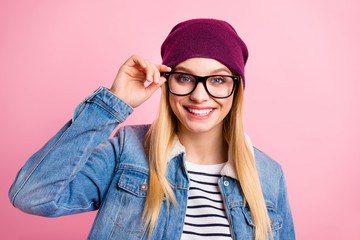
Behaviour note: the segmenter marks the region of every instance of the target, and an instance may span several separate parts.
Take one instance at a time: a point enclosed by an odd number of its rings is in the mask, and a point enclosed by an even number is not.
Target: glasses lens
[[[209,93],[215,97],[228,97],[232,92],[234,84],[234,80],[230,77],[226,76],[212,76],[207,79],[206,84]]]
[[[196,79],[193,76],[185,74],[178,73],[174,73],[170,75],[168,81],[169,81],[169,85],[170,91],[176,94],[183,95],[185,95],[191,92],[194,88],[196,83]]]
[[[208,92],[214,97],[221,98],[225,98],[230,96],[233,90],[234,86],[234,81],[232,77],[226,76],[219,75],[215,76],[211,76],[206,79],[206,87]],[[178,95],[186,95],[193,91],[196,85],[197,80],[194,76],[184,73],[170,73],[168,79],[168,84],[171,92]]]

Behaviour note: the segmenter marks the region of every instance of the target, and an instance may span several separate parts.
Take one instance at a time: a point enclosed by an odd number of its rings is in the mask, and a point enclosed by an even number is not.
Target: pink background
[[[246,74],[247,78],[245,113],[246,130],[255,145],[281,163],[285,172],[296,231],[297,239],[359,239],[360,190],[358,177],[360,154],[359,146],[360,138],[359,117],[360,83],[359,73],[360,59],[360,4],[355,0],[290,1],[286,0],[216,1],[204,0],[160,1],[39,1],[13,1],[0,2],[0,100],[1,104],[0,115],[1,166],[0,173],[0,239],[85,239],[96,213],[89,213],[52,219],[28,215],[12,207],[7,197],[7,192],[17,172],[27,159],[49,139],[71,116],[77,104],[101,85],[110,87],[119,67],[131,54],[136,53],[156,63],[160,63],[160,45],[175,24],[188,18],[211,17],[226,20],[232,24],[248,45],[250,53]],[[151,99],[135,111],[125,124],[151,123],[158,107],[159,91]]]

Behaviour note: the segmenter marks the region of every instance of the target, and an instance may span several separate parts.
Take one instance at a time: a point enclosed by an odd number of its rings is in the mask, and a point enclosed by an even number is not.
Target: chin
[[[220,127],[219,124],[214,124],[202,122],[203,123],[193,123],[181,124],[183,128],[192,133],[202,134],[203,133],[209,133],[215,130]]]

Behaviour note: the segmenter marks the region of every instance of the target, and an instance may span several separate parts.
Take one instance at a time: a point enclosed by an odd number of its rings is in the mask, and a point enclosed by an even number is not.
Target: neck
[[[197,133],[191,132],[186,129],[179,127],[178,134],[179,139],[182,145],[184,145],[186,152],[186,161],[193,162],[193,163],[206,165],[223,163],[227,161],[227,144],[223,136],[222,129],[222,126],[216,129],[212,129],[211,131],[202,133]]]

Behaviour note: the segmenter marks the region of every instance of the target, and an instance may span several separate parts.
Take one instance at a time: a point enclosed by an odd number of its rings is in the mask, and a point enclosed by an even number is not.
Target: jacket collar
[[[168,162],[173,158],[177,156],[182,153],[186,154],[185,153],[185,147],[181,144],[177,135],[176,134],[171,148],[170,153],[167,160],[168,160]],[[233,163],[233,161],[229,156],[228,160],[220,172],[221,175],[227,176],[238,180]],[[253,155],[254,157],[254,148],[250,139],[248,135],[245,132],[245,137],[248,144]]]

